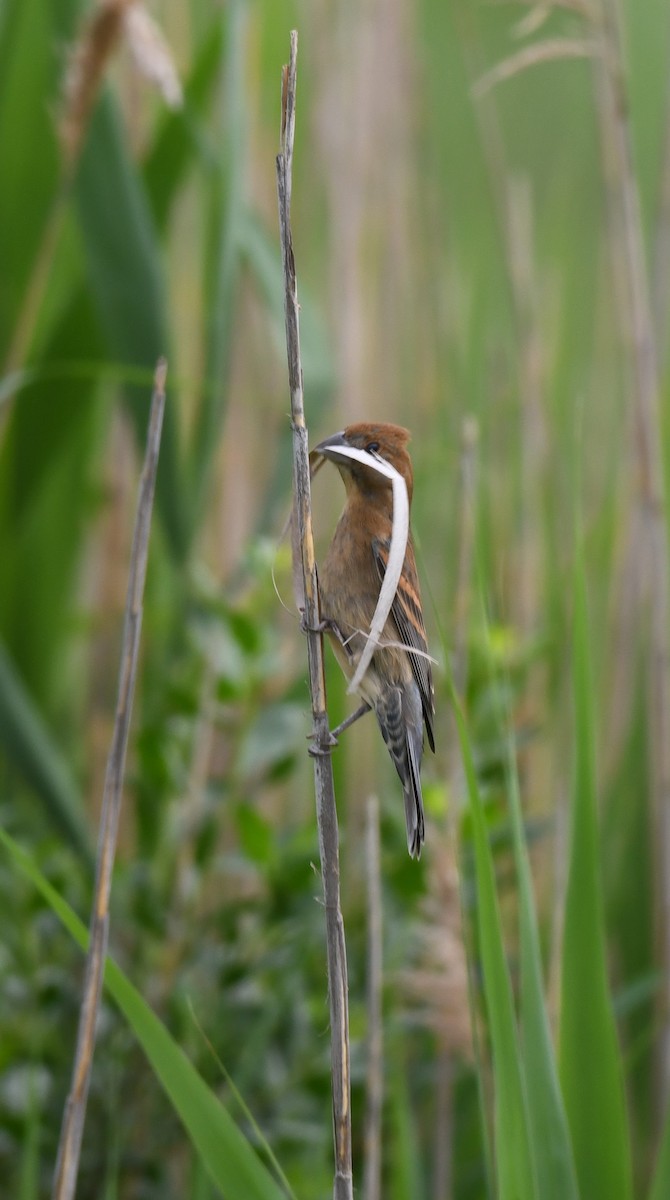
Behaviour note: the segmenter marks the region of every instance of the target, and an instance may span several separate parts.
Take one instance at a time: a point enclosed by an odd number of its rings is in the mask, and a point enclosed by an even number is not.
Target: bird
[[[322,623],[338,662],[346,677],[351,681],[365,645],[387,565],[393,524],[393,497],[391,480],[374,468],[379,459],[395,468],[405,481],[410,507],[413,489],[413,469],[407,446],[410,439],[409,430],[392,423],[354,423],[316,445],[314,452],[337,466],[345,487],[346,503],[318,574]],[[361,708],[334,731],[335,735],[365,712],[372,709],[403,788],[408,850],[411,857],[418,860],[426,836],[420,773],[425,735],[434,753],[434,690],[413,545],[410,533],[398,587],[379,644],[360,683]],[[345,450],[352,447],[369,456],[370,463],[346,457]]]

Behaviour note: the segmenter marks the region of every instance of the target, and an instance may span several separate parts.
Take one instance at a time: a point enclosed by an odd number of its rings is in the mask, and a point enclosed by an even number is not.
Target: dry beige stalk
[[[659,194],[653,250],[651,258],[653,264],[652,285],[653,307],[659,363],[661,368],[667,359],[670,306],[670,79],[666,83],[667,93],[665,106],[664,133]]]
[[[648,593],[639,613],[648,629],[646,662],[648,734],[656,863],[657,933],[664,984],[661,1005],[663,1023],[659,1057],[659,1112],[665,1111],[670,1090],[670,831],[670,572],[665,490],[663,473],[658,358],[647,269],[638,183],[635,166],[621,33],[616,0],[601,0],[601,48],[596,75],[596,94],[601,137],[612,176],[611,203],[615,209],[609,226],[611,256],[622,283],[620,326],[629,349],[631,369],[630,405],[633,419],[638,512],[635,521],[643,539],[647,557],[645,579]]]
[[[303,377],[300,348],[298,291],[290,218],[295,117],[298,34],[291,32],[291,57],[282,77],[281,149],[276,161],[280,235],[284,283],[284,303],[293,442],[295,513],[303,578],[304,610],[307,634],[309,679],[313,723],[315,792],[326,929],[326,942],[331,1035],[331,1080],[335,1158],[333,1200],[353,1200],[350,1065],[347,968],[344,926],[340,901],[339,837],[328,721],[318,587],[312,525],[309,457],[303,398]]]
[[[151,519],[165,402],[166,363],[161,359],[156,368],[145,459],[140,484],[126,599],[115,723],[108,757],[99,830],[96,876],[89,930],[89,941],[76,1047],[70,1090],[64,1110],[51,1200],[72,1200],[75,1194],[93,1058],[109,931],[109,907],[127,749],[138,660]]]
[[[376,795],[370,795],[367,800],[366,811],[365,866],[367,889],[367,1027],[365,1149],[363,1200],[381,1200],[382,1156],[382,1119],[384,1083],[382,989],[383,981],[383,917],[380,853],[379,802]]]

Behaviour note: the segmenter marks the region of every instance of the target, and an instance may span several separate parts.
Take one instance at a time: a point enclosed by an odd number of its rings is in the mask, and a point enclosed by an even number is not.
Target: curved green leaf
[[[575,570],[574,607],[574,641],[575,773],[572,799],[569,873],[566,898],[562,968],[560,1035],[560,1073],[581,1194],[587,1200],[632,1200],[632,1179],[629,1134],[623,1085],[622,1066],[607,979],[602,898],[600,885],[594,749],[595,741],[586,593],[581,559]]]
[[[521,970],[521,1040],[528,1101],[529,1122],[538,1186],[538,1196],[543,1200],[580,1200],[566,1115],[563,1103],[543,990],[541,956],[527,847],[523,831],[523,822],[516,766],[509,737],[510,766],[508,775],[515,861],[518,880]]]
[[[649,1200],[666,1200],[670,1193],[670,1105],[667,1112],[665,1124],[652,1185],[649,1194]]]
[[[495,1146],[499,1200],[542,1200],[537,1190],[532,1155],[529,1117],[510,978],[506,960],[491,850],[467,729],[454,686],[449,682],[466,778],[472,821],[477,883],[477,914],[486,1004],[493,1057]]]
[[[201,391],[195,422],[189,474],[189,491],[192,502],[191,520],[196,522],[207,497],[211,468],[227,403],[229,365],[235,314],[234,300],[239,271],[239,223],[243,208],[245,100],[243,67],[247,12],[242,0],[231,0],[221,17],[226,26],[225,46],[226,51],[221,84],[217,128],[221,152],[212,177],[206,249],[205,285],[206,289],[205,384]]]
[[[25,778],[43,798],[54,820],[91,865],[93,860],[92,851],[84,816],[82,798],[67,766],[4,648],[0,643],[0,739],[8,756]]]
[[[103,94],[93,116],[76,178],[76,198],[90,284],[111,357],[152,371],[159,356],[169,357],[166,287],[160,249],[141,178],[128,157],[118,111],[108,94]],[[178,455],[178,426],[175,405],[167,402],[157,481],[157,501],[175,557],[182,559],[188,548],[185,504]],[[145,436],[150,390],[128,385],[125,392],[140,442]]]
[[[212,1180],[228,1200],[283,1200],[285,1194],[260,1161],[252,1147],[164,1026],[117,965],[108,957],[105,972],[105,986],[122,1012],[142,1047],[158,1079],[174,1107]],[[51,886],[22,848],[0,828],[0,839],[16,864],[32,881],[65,927],[83,950],[88,944],[88,932],[79,918]]]

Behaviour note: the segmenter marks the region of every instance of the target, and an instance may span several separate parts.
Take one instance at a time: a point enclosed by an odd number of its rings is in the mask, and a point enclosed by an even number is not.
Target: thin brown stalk
[[[622,235],[611,242],[611,258],[620,261],[619,271],[626,290],[620,312],[621,331],[629,347],[631,370],[631,406],[635,431],[634,445],[639,521],[646,545],[649,635],[647,642],[647,722],[655,837],[659,950],[663,980],[663,1030],[659,1058],[660,1105],[663,1112],[670,1089],[670,903],[670,737],[670,611],[668,537],[662,457],[662,434],[660,418],[658,361],[642,227],[640,198],[635,170],[621,40],[616,0],[602,0],[602,35],[604,52],[598,57],[597,100],[602,140],[614,175],[611,201],[616,207],[616,219],[610,226]]]
[[[290,64],[283,69],[280,153],[276,161],[280,235],[284,278],[286,335],[293,438],[294,507],[302,562],[305,625],[307,630],[309,678],[313,722],[314,760],[317,823],[326,920],[326,940],[331,1033],[331,1076],[335,1153],[334,1200],[353,1200],[347,962],[344,929],[340,903],[338,825],[330,751],[322,635],[317,631],[321,621],[312,525],[308,437],[305,421],[299,331],[299,310],[296,273],[290,220],[297,70],[297,31],[291,32]]]
[[[516,592],[518,622],[525,637],[535,632],[540,608],[538,590],[541,573],[541,539],[539,527],[539,514],[541,510],[541,482],[544,472],[546,438],[544,424],[542,385],[542,349],[537,320],[537,288],[533,255],[533,209],[530,182],[526,175],[514,175],[507,178],[507,256],[515,310],[519,361],[519,396],[521,407],[521,518],[522,524]]]
[[[479,431],[476,419],[470,416],[463,419],[461,434],[458,561],[454,610],[452,665],[454,683],[459,695],[464,695],[467,679],[467,639],[471,600],[471,587],[475,545],[478,441]],[[436,1198],[450,1196],[452,1192],[453,1162],[453,1109],[454,1057],[458,1047],[455,1038],[443,1035],[436,1066],[434,1185],[433,1193]],[[449,730],[450,793],[454,796],[462,796],[464,789],[461,760],[455,723],[452,719]],[[442,928],[440,941],[442,956],[453,935],[451,929]],[[476,1013],[473,1006],[471,1013],[473,1032],[475,1038]],[[437,911],[446,917],[441,895]],[[440,1002],[440,1014],[444,1014],[446,1007],[443,996]],[[430,881],[439,887],[440,877],[434,874]],[[469,965],[463,952],[466,978]],[[456,905],[447,919],[453,920]],[[472,995],[475,986],[471,981]]]
[[[145,458],[140,485],[130,564],[122,644],[118,693],[114,728],[107,766],[99,830],[96,877],[89,931],[89,942],[77,1041],[71,1085],[64,1112],[51,1200],[72,1200],[76,1185],[92,1064],[109,929],[109,901],[122,794],[122,788],[137,667],[142,619],[142,604],[147,564],[150,527],[165,400],[166,363],[162,359],[156,368]]]
[[[653,307],[659,364],[663,366],[667,358],[668,340],[668,323],[670,315],[670,79],[666,84],[666,95],[664,127],[665,131],[661,159],[660,185],[652,259],[653,265],[652,291]]]
[[[365,864],[367,885],[367,1022],[366,1105],[365,1128],[365,1161],[363,1195],[365,1200],[381,1200],[381,1137],[383,1094],[383,1037],[382,1004],[383,951],[382,940],[382,907],[379,818],[379,801],[375,794],[368,797],[366,809],[366,853]]]
[[[434,1176],[433,1195],[436,1200],[441,1200],[452,1195],[453,1182],[454,1080],[454,1055],[451,1048],[443,1047],[439,1050],[437,1062],[435,1106]]]
[[[477,464],[479,429],[476,418],[468,416],[463,419],[461,430],[459,530],[458,560],[453,630],[453,679],[458,694],[463,696],[467,675],[467,639],[471,597],[471,588],[475,543],[477,476]],[[450,762],[459,762],[455,724],[452,723],[452,739]]]

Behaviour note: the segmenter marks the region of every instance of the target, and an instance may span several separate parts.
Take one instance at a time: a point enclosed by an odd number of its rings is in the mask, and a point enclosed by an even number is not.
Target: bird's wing
[[[408,542],[404,566],[391,608],[391,615],[397,627],[402,643],[407,646],[413,673],[419,689],[427,736],[430,747],[434,752],[434,692],[430,659],[426,657],[428,650],[418,585],[418,581],[412,545]],[[384,579],[389,553],[389,542],[374,538],[372,545],[373,553],[380,580]],[[412,647],[422,653],[412,654]]]

